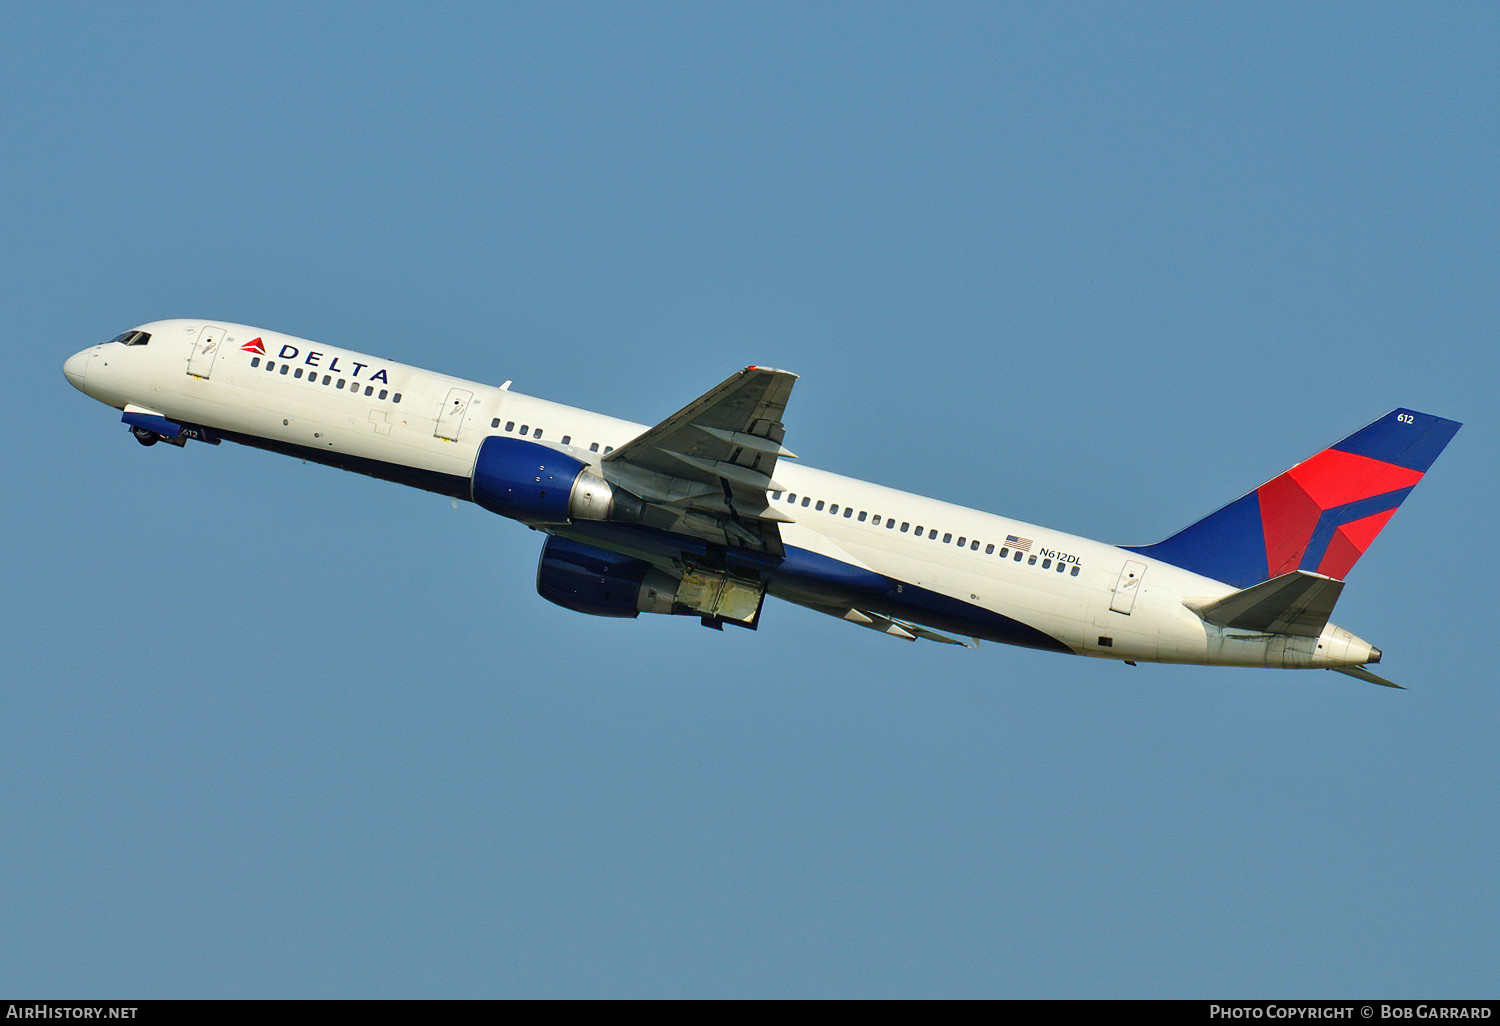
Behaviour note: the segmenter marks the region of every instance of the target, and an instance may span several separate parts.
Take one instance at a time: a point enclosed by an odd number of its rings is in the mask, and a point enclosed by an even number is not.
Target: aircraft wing
[[[781,445],[785,432],[782,419],[796,375],[780,370],[752,366],[740,371],[660,423],[605,456],[600,471],[605,479],[643,499],[647,505],[645,524],[723,544],[743,546],[778,557],[784,553],[777,524],[791,519],[771,507],[768,492],[784,490],[772,479],[778,457],[796,458]]]

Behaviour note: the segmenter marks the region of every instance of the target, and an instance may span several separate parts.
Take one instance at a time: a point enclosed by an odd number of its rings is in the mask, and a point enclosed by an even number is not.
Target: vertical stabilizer
[[[1399,408],[1324,450],[1166,540],[1131,550],[1244,589],[1297,570],[1342,580],[1461,426],[1458,422]]]

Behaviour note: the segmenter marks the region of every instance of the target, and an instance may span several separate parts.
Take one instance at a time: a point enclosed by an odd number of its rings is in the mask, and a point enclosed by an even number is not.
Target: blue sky
[[[261,4],[10,5],[0,35],[3,306],[10,325],[0,389],[14,422],[0,557],[0,823],[0,993],[177,997],[672,996],[1493,996],[1500,957],[1495,670],[1489,624],[1495,496],[1499,15],[1493,5]],[[1467,424],[1351,577],[1336,619],[1386,651],[1382,670],[1410,690],[1373,689],[1337,675],[1114,664],[1004,648],[907,645],[789,606],[769,605],[758,632],[704,630],[678,617],[609,622],[552,608],[532,591],[538,536],[467,505],[234,446],[141,449],[112,414],[62,379],[64,357],[143,321],[176,315],[244,321],[650,423],[751,362],[799,372],[786,441],[807,463],[1123,544],[1155,541],[1399,404]]]

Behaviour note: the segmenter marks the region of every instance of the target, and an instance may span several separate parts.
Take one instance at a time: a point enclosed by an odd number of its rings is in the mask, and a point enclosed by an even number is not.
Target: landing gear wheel
[[[144,446],[150,446],[155,444],[159,440],[159,436],[154,432],[148,429],[134,425],[130,430],[139,443]]]

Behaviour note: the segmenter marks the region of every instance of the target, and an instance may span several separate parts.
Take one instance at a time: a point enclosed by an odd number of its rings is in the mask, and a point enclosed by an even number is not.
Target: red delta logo
[[[244,351],[258,355],[264,356],[266,353],[261,337],[257,337],[240,347]]]
[[[1274,577],[1299,568],[1343,580],[1413,487],[1422,479],[1424,472],[1333,447],[1314,456],[1258,488],[1269,576]]]

